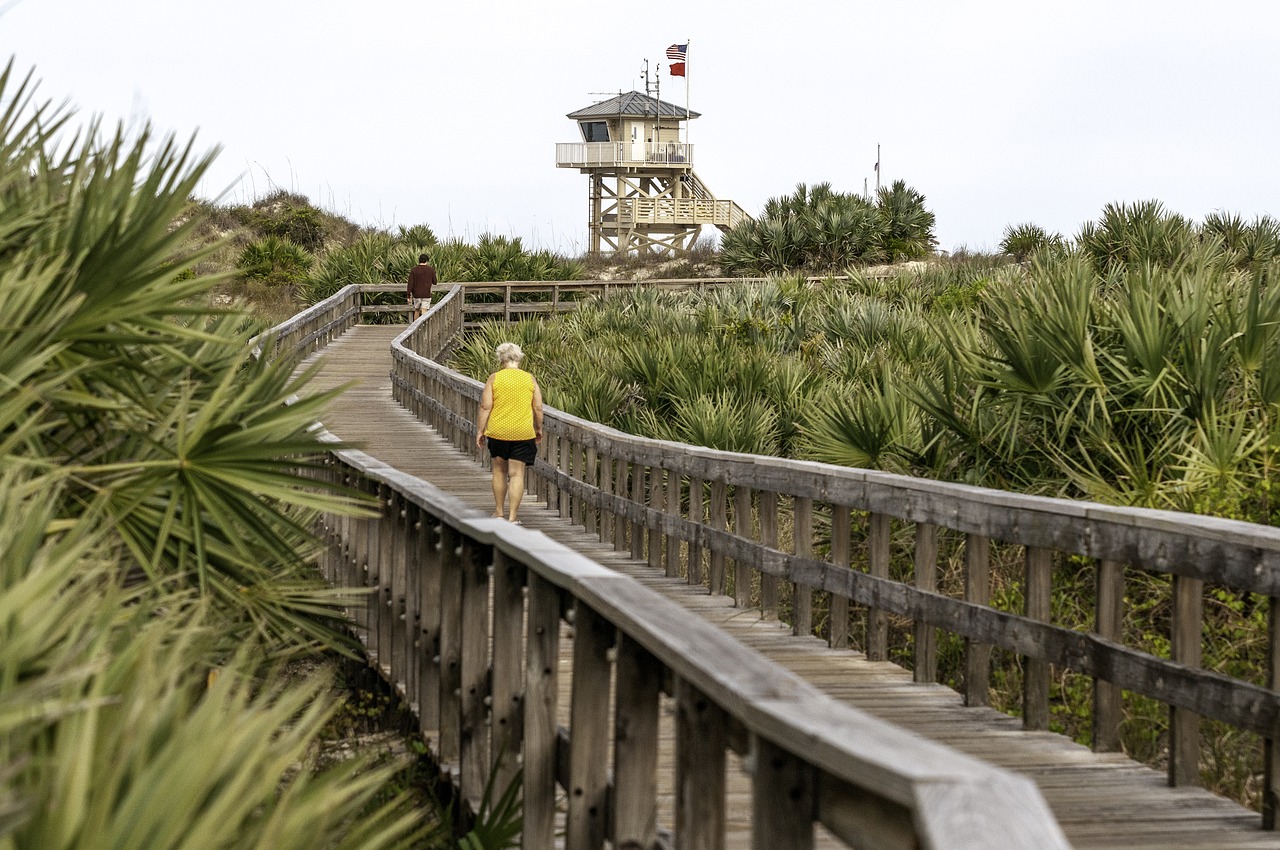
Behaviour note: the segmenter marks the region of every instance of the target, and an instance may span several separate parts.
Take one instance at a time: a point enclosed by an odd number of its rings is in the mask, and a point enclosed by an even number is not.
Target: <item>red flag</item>
[[[670,72],[672,76],[685,76],[685,63],[688,44],[673,44],[667,48],[667,57],[670,61]]]

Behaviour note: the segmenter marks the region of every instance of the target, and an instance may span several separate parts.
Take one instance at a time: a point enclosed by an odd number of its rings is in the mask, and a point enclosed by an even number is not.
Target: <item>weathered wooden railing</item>
[[[557,314],[577,309],[583,301],[631,290],[641,286],[665,290],[703,289],[731,285],[760,283],[762,279],[730,278],[705,278],[642,281],[619,280],[563,281],[509,281],[489,283],[468,282],[460,284],[464,291],[466,327],[470,328],[481,322],[497,320],[509,321],[530,316]]]
[[[643,286],[669,290],[698,289],[736,284],[759,283],[762,279],[730,278],[657,280],[640,282],[627,280],[468,282],[451,285],[462,289],[460,304],[466,328],[484,321],[509,321],[528,316],[557,314],[576,310],[584,301]],[[374,303],[376,295],[405,292],[404,283],[353,284],[273,328],[270,334],[273,356],[276,351],[292,351],[302,357],[323,346],[361,320],[361,316],[375,314],[407,314],[410,308],[403,300],[389,299],[391,303]]]
[[[254,355],[274,358],[283,356],[299,360],[324,347],[351,327],[360,323],[364,307],[364,287],[353,285],[344,288],[333,296],[304,310],[254,340]]]
[[[1145,695],[1169,707],[1169,782],[1176,785],[1199,783],[1200,718],[1209,718],[1261,737],[1263,752],[1263,826],[1276,828],[1280,725],[1280,529],[1208,517],[1045,498],[821,464],[728,453],[636,437],[549,409],[542,452],[531,479],[538,495],[607,542],[691,582],[708,584],[713,593],[732,592],[739,605],[758,603],[767,613],[778,612],[782,582],[790,585],[793,630],[799,635],[813,632],[813,593],[828,593],[827,639],[834,646],[847,646],[852,606],[860,606],[869,658],[886,659],[889,615],[914,622],[913,669],[917,681],[935,681],[939,628],[965,641],[963,694],[970,706],[987,703],[992,646],[1022,656],[1023,670],[1022,716],[1027,729],[1048,728],[1051,667],[1073,670],[1093,678],[1092,745],[1101,751],[1119,747],[1122,690]],[[413,352],[417,340],[438,320],[433,315],[407,333],[394,350],[393,384],[399,401],[466,451],[474,453],[474,426],[481,385]],[[1200,668],[1206,583],[1267,598],[1270,628],[1265,686]],[[1170,658],[1158,657],[1124,645],[1125,570],[1172,577]],[[1050,616],[1055,559],[1088,558],[1096,585],[1095,623],[1088,633],[1052,624]],[[1022,554],[1021,614],[990,605],[992,551],[1018,547]],[[937,593],[938,565],[943,546],[964,561],[964,599]],[[895,525],[911,539],[896,562],[909,561],[909,575],[898,581],[889,577]],[[781,547],[781,517],[788,519],[790,546]],[[825,534],[815,534],[815,516],[830,524]],[[758,578],[759,599],[748,595]]]
[[[446,285],[461,287],[464,328],[469,329],[485,321],[510,321],[533,316],[552,315],[576,310],[583,302],[642,287],[672,291],[760,284],[765,278],[721,278],[690,279],[541,281],[466,282]],[[391,303],[374,304],[372,295],[405,292],[405,285],[401,283],[350,285],[333,296],[296,315],[272,330],[280,350],[300,348],[294,343],[304,343],[314,350],[359,321],[361,316],[380,313],[405,314],[409,309],[402,299],[388,299]],[[889,266],[863,270],[866,276],[883,277],[893,273]]]
[[[366,590],[370,603],[355,611],[356,627],[378,669],[412,702],[442,761],[458,766],[456,779],[466,799],[476,800],[493,770],[499,787],[523,771],[523,847],[547,850],[556,845],[558,786],[567,793],[563,846],[573,850],[657,847],[659,699],[665,691],[676,702],[675,846],[688,850],[723,847],[727,752],[741,753],[752,776],[752,842],[760,850],[812,848],[816,822],[849,845],[863,850],[921,848],[1046,850],[1069,847],[1033,782],[923,739],[844,705],[648,589],[534,532],[482,515],[431,485],[352,450],[333,450],[325,459],[327,476],[377,497],[377,516],[325,518],[329,546],[320,566],[334,584]],[[439,352],[462,326],[462,290],[456,287],[398,339],[396,372],[431,362],[404,349],[405,342]],[[573,625],[570,723],[562,729],[556,715],[562,621]],[[300,353],[323,335],[315,329],[294,335]],[[422,398],[412,383],[438,370],[420,369],[400,391]],[[464,423],[456,419],[448,428],[464,434]]]
[[[651,590],[536,533],[470,509],[436,488],[357,452],[332,452],[328,468],[334,480],[376,496],[382,512],[374,519],[331,518],[324,573],[335,585],[366,589],[371,603],[356,612],[357,628],[375,664],[413,706],[441,761],[458,766],[455,779],[467,800],[478,800],[493,769],[498,789],[523,771],[523,848],[547,850],[557,845],[556,802],[562,787],[567,797],[563,846],[571,850],[657,847],[659,798],[657,769],[660,696],[665,691],[675,701],[674,846],[686,850],[722,848],[726,826],[726,754],[731,749],[743,755],[752,774],[752,843],[757,850],[799,850],[813,847],[815,822],[859,850],[922,848],[1044,850],[1069,847],[1033,782],[912,734],[844,705]],[[570,726],[561,729],[556,714],[562,620],[573,625]]]

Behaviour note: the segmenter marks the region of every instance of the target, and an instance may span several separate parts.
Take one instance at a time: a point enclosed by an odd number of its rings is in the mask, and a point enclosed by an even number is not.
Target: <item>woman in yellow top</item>
[[[505,341],[497,347],[495,354],[501,369],[488,377],[482,394],[477,425],[476,445],[481,448],[487,440],[492,462],[492,486],[495,502],[495,516],[504,517],[504,503],[509,495],[510,506],[505,515],[510,522],[518,523],[517,512],[525,489],[525,468],[535,462],[538,444],[542,439],[543,417],[541,390],[536,380],[530,373],[519,369],[525,354],[517,344]]]

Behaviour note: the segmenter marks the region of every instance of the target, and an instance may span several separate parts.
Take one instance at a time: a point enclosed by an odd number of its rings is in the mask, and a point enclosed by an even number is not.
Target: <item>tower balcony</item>
[[[652,143],[624,141],[611,142],[584,142],[556,143],[556,167],[576,168],[645,167],[653,166],[692,169],[694,145],[674,142]]]
[[[750,218],[735,202],[728,200],[693,198],[636,198],[618,199],[615,209],[614,221],[619,225],[628,226],[645,225],[668,226],[695,226],[706,224],[729,230]]]

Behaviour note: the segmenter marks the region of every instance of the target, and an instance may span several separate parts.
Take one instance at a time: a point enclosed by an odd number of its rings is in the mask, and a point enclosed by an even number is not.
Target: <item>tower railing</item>
[[[590,142],[556,143],[556,167],[577,167],[581,168],[619,166],[663,165],[678,166],[691,166],[693,162],[694,145],[684,143],[658,143],[618,141],[614,142]]]
[[[618,224],[707,224],[729,229],[746,220],[747,215],[737,204],[729,200],[660,197],[656,198],[623,198],[616,202],[616,220]]]

